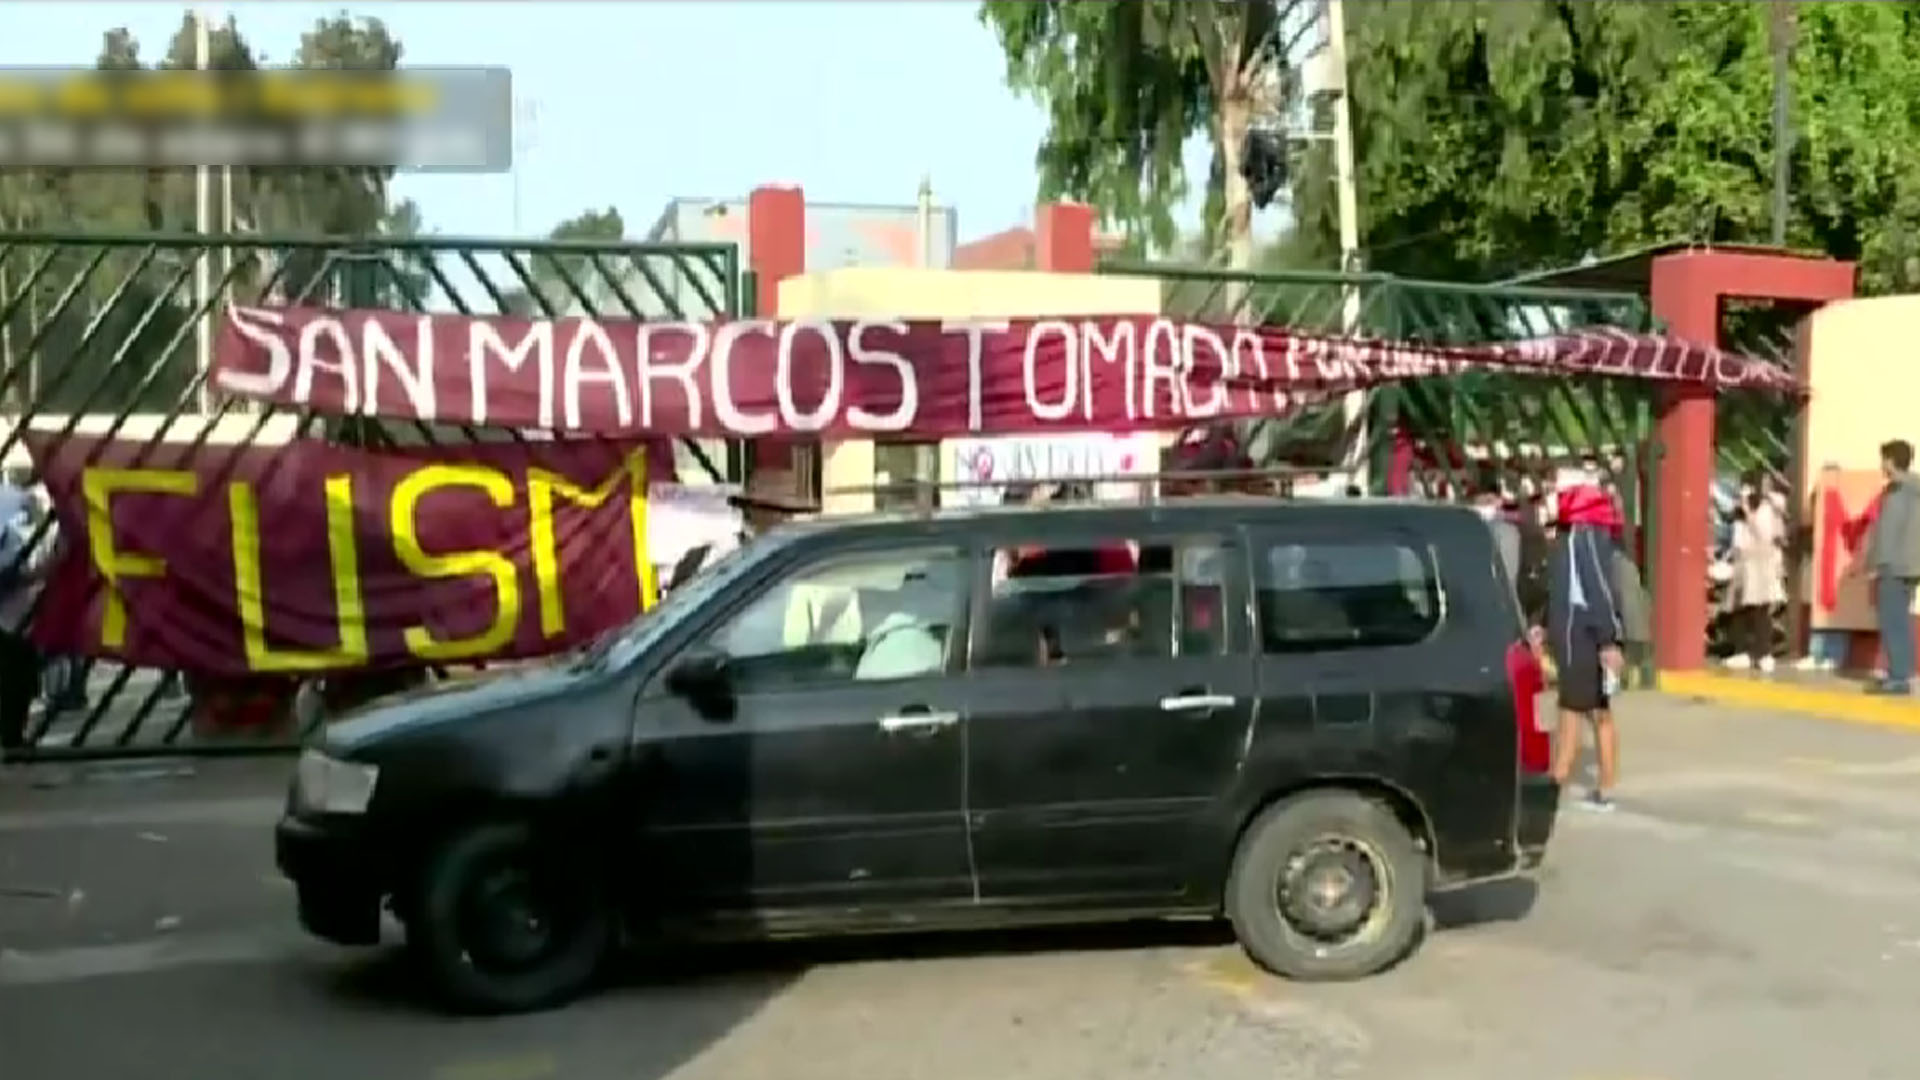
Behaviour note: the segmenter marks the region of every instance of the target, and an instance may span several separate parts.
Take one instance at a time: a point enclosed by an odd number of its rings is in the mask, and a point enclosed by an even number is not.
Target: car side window
[[[1255,564],[1256,604],[1264,653],[1316,652],[1411,645],[1426,639],[1439,627],[1442,613],[1440,586],[1429,549],[1388,537],[1354,542],[1271,539],[1261,545]]]
[[[973,659],[976,668],[1041,667],[1126,662],[1131,659],[1222,655],[1229,647],[1225,614],[1225,554],[1219,540],[1199,539],[1174,543],[1116,538],[1096,543],[1008,545],[994,550],[991,588],[980,652]]]
[[[946,671],[965,597],[965,563],[959,552],[949,548],[840,557],[800,567],[762,592],[710,634],[706,644],[725,658],[730,685],[739,693],[924,677]]]

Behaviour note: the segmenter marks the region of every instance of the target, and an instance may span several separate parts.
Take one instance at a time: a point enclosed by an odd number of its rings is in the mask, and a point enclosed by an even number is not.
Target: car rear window
[[[1255,564],[1257,610],[1263,651],[1270,653],[1297,653],[1411,645],[1427,639],[1438,627],[1442,617],[1441,593],[1430,550],[1394,540],[1372,538],[1350,542],[1273,540],[1263,545]]]

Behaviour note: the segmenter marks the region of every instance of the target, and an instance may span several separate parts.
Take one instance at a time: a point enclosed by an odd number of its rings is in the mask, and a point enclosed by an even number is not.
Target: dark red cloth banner
[[[254,447],[151,443],[142,439],[53,438],[29,432],[25,443],[51,496],[62,539],[33,628],[34,639],[51,652],[95,656],[213,676],[294,674],[552,654],[633,619],[653,595],[653,569],[645,557],[648,454],[639,443],[573,440],[384,452],[309,441]]]
[[[1543,375],[1597,374],[1729,389],[1801,393],[1792,373],[1776,364],[1678,340],[1599,329],[1509,343],[1445,346],[1308,335],[1274,327],[1215,326],[1142,316],[955,322],[896,320],[681,323],[581,319],[538,320],[362,310],[235,307],[228,312],[216,347],[213,380],[227,394],[335,413],[586,432],[746,437],[797,434],[855,437],[1175,428],[1195,422],[1286,413],[1304,401],[1398,379],[1497,369]]]

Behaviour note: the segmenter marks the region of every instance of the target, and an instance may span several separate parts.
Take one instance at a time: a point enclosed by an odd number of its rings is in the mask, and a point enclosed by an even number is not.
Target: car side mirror
[[[727,720],[732,718],[733,702],[727,657],[717,650],[698,648],[681,657],[667,673],[665,685],[670,692],[685,699],[708,719]]]

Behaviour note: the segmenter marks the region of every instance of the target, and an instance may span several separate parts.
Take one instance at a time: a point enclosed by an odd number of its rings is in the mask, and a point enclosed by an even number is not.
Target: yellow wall
[[[1807,321],[1803,348],[1812,390],[1806,417],[1802,483],[1814,502],[1807,508],[1814,525],[1814,600],[1811,623],[1816,628],[1872,629],[1874,623],[1861,578],[1844,579],[1838,586],[1838,603],[1830,608],[1820,602],[1817,578],[1825,549],[1836,540],[1824,517],[1822,493],[1829,488],[1840,491],[1847,515],[1856,518],[1864,512],[1883,482],[1879,473],[1879,444],[1899,438],[1920,446],[1920,365],[1913,362],[1913,342],[1920,339],[1920,296],[1909,295],[1842,301],[1819,308]],[[1856,552],[1836,552],[1840,566],[1852,562]]]
[[[807,274],[782,281],[778,289],[778,315],[785,319],[805,317],[876,318],[1009,318],[1114,314],[1161,314],[1161,284],[1156,278],[1044,273],[867,268],[851,268]],[[871,440],[847,440],[823,445],[822,488],[866,487],[874,483],[874,448]],[[862,512],[874,509],[871,491],[826,496],[823,508],[826,512]]]

